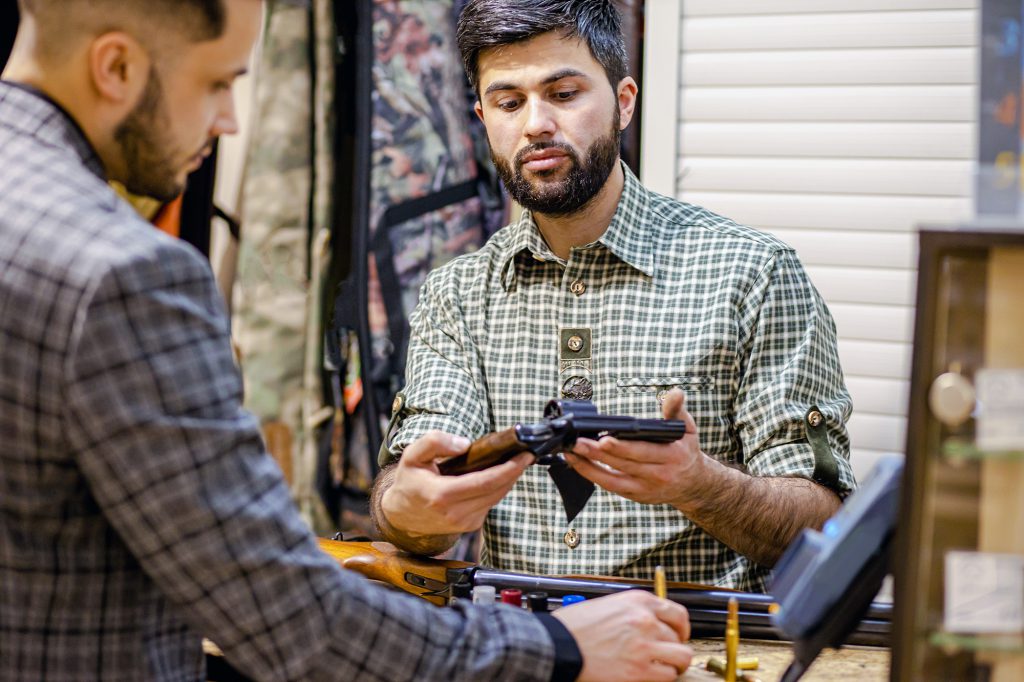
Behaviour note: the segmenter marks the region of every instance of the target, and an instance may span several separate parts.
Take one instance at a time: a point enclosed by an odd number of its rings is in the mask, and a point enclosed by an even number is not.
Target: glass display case
[[[892,681],[1006,682],[1024,680],[1024,225],[1002,227],[965,227],[954,230],[926,229],[921,231],[915,335],[906,465],[894,559],[895,599]]]

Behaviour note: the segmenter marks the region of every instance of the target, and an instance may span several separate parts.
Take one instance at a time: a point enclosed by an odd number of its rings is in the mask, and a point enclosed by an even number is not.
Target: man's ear
[[[474,111],[481,122],[484,122],[483,111],[481,103],[478,99],[474,105]]]
[[[617,104],[619,108],[620,118],[620,130],[627,128],[635,110],[638,91],[638,87],[635,81],[632,77],[627,76],[620,81],[617,87]]]
[[[133,106],[144,89],[149,77],[151,60],[147,52],[135,38],[122,31],[112,31],[95,38],[89,47],[89,67],[91,80],[98,95],[113,104]]]

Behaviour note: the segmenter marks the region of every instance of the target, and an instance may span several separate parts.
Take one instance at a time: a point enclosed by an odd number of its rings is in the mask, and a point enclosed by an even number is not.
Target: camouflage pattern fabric
[[[330,444],[329,473],[333,485],[368,491],[378,442],[369,443],[360,399],[376,400],[384,416],[402,380],[405,339],[392,338],[391,322],[404,319],[416,306],[419,288],[430,270],[480,246],[486,237],[481,200],[476,195],[397,224],[378,234],[383,217],[389,208],[473,181],[478,177],[477,146],[469,132],[472,113],[454,37],[454,0],[374,0],[372,19],[373,64],[371,70],[373,88],[370,221],[368,226],[370,243],[387,244],[387,257],[370,252],[367,310],[371,335],[370,347],[361,353],[354,333],[345,335],[343,352],[349,360],[343,389],[345,418],[325,400],[322,373],[322,285],[328,273],[334,175],[333,136],[335,32],[331,0],[270,2],[258,74],[254,122],[241,199],[242,236],[233,301],[233,325],[246,384],[246,405],[260,417],[270,449],[288,476],[301,511],[318,531],[334,529],[315,491],[318,437]],[[366,532],[369,524],[348,514],[341,521],[341,528]],[[361,386],[358,363],[368,363],[374,386]],[[348,433],[338,433],[342,421],[350,428]],[[329,421],[333,427],[325,440],[323,432]]]
[[[333,527],[314,491],[316,460],[316,427],[330,413],[323,404],[319,365],[322,322],[320,318],[320,283],[327,255],[333,162],[329,111],[334,107],[333,74],[334,27],[330,0],[306,2],[275,0],[268,4],[263,46],[257,70],[257,87],[251,138],[241,196],[242,235],[233,298],[233,333],[238,347],[246,390],[246,406],[261,419],[268,446],[287,476],[300,511],[317,532],[329,532]]]
[[[464,96],[465,80],[455,45],[451,0],[377,0],[374,12],[374,89],[371,236],[377,231],[383,211],[392,206],[472,180],[477,177],[474,144],[468,130],[468,112]],[[474,198],[395,226],[391,232],[391,241],[403,293],[403,306],[408,314],[415,306],[420,285],[429,271],[465,252],[478,248],[483,238],[480,201]]]
[[[345,383],[343,391],[347,417],[343,453],[332,452],[328,459],[332,488],[324,494],[333,504],[340,497],[341,528],[365,534],[372,531],[363,503],[376,469],[376,455],[395,393],[403,386],[408,314],[415,308],[420,287],[429,271],[464,253],[477,249],[486,238],[485,217],[495,203],[500,214],[493,222],[500,226],[505,215],[500,190],[483,207],[480,196],[479,141],[471,134],[472,106],[454,39],[457,6],[452,0],[368,0],[365,5],[371,16],[371,25],[358,28],[371,33],[372,63],[356,65],[371,79],[369,159],[355,159],[355,172],[368,165],[370,195],[367,224],[354,226],[357,244],[364,235],[369,248],[364,266],[366,282],[346,281],[336,299],[333,337],[339,340]],[[369,331],[366,348],[359,349],[360,320]],[[366,300],[358,300],[359,284],[365,285]],[[409,207],[424,200],[429,207]],[[394,218],[394,208],[405,217]]]
[[[454,39],[455,16],[452,0],[376,0],[374,4],[373,35],[375,58],[372,71],[374,91],[373,108],[372,179],[370,243],[376,242],[385,210],[410,200],[425,197],[478,178],[475,143],[469,125],[472,113],[466,99],[466,82]],[[373,343],[369,355],[374,375],[381,378],[373,393],[385,413],[403,380],[404,339],[393,339],[388,321],[396,315],[405,318],[416,306],[420,287],[430,271],[457,256],[477,249],[487,237],[483,226],[484,214],[480,198],[476,196],[392,226],[386,236],[392,257],[390,264],[400,291],[400,309],[387,309],[376,254],[370,254],[369,316]]]

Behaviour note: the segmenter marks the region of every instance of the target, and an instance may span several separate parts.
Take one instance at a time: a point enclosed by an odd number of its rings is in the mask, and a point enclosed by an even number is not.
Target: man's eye
[[[578,91],[572,90],[568,90],[566,91],[559,91],[554,94],[555,98],[561,101],[568,101],[574,98]]]
[[[498,108],[503,111],[510,112],[516,110],[519,106],[520,103],[519,100],[504,100],[496,104]]]
[[[220,81],[213,84],[213,90],[216,92],[222,92],[227,91],[231,89],[231,83],[224,81]]]

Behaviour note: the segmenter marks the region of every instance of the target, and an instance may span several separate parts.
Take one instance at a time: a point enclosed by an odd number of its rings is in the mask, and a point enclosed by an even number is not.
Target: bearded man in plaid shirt
[[[650,578],[656,565],[665,566],[669,579],[764,591],[769,570],[800,529],[821,526],[854,487],[845,422],[852,408],[838,361],[834,321],[790,246],[709,211],[647,191],[619,158],[619,136],[633,115],[638,86],[627,74],[619,18],[611,0],[471,0],[459,19],[458,38],[465,66],[478,95],[476,110],[487,130],[492,157],[512,197],[526,209],[520,219],[497,233],[481,250],[453,261],[429,276],[412,319],[406,389],[387,446],[398,462],[384,469],[375,487],[371,508],[384,537],[412,551],[433,555],[446,550],[462,532],[484,527],[483,562],[502,569],[543,574],[580,573]],[[471,439],[539,418],[551,397],[590,398],[602,413],[685,419],[688,433],[672,444],[581,439],[565,459],[599,488],[580,514],[569,523],[557,491],[543,467],[528,467],[534,458],[524,453],[497,467],[457,477],[439,476],[436,459],[463,453]]]

